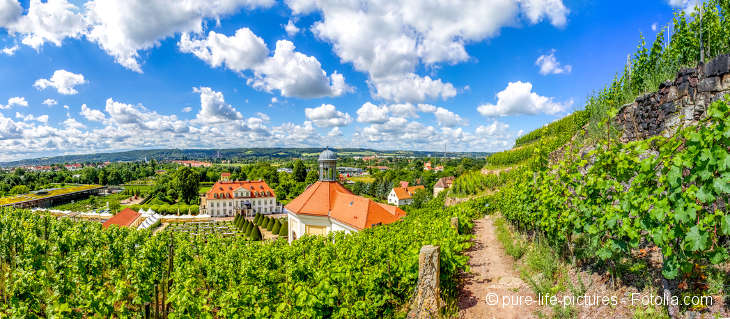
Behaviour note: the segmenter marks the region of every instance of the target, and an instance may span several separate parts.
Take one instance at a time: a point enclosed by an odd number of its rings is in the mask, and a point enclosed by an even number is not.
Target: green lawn
[[[371,183],[375,181],[375,178],[371,176],[367,175],[363,176],[354,176],[349,178],[350,181],[356,182]]]

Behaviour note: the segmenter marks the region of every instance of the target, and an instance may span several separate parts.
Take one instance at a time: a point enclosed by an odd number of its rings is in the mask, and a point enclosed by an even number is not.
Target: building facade
[[[397,207],[376,202],[352,193],[339,182],[336,165],[336,154],[330,150],[326,149],[319,156],[319,181],[307,187],[305,191],[285,206],[289,225],[288,236],[289,243],[304,235],[325,235],[334,231],[342,231],[346,233],[356,232],[361,230],[379,225],[393,223],[405,216],[405,212]]]
[[[388,196],[388,203],[396,206],[407,205],[411,204],[413,201],[412,196],[419,190],[425,190],[425,187],[422,185],[412,186],[408,186],[406,182],[406,184],[392,189]]]
[[[200,213],[209,215],[212,217],[223,217],[234,216],[237,214],[242,214],[246,216],[251,216],[258,213],[265,214],[280,213],[280,207],[276,201],[276,195],[264,180],[252,181],[226,181],[222,180],[214,184],[201,200]]]
[[[433,190],[433,197],[437,197],[439,193],[451,187],[453,183],[455,178],[452,176],[448,176],[450,177],[443,177],[438,180],[434,185]]]

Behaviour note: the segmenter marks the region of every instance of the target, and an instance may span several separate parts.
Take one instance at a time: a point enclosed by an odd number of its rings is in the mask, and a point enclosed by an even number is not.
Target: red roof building
[[[315,235],[324,235],[332,231],[354,232],[384,224],[388,224],[398,221],[406,215],[405,211],[397,207],[376,202],[370,199],[355,195],[341,184],[334,178],[331,178],[333,169],[336,173],[336,156],[329,150],[325,150],[320,156],[320,180],[310,186],[300,195],[285,206],[289,221],[289,242],[306,234]]]
[[[201,200],[200,213],[207,214],[216,217],[233,216],[237,214],[261,213],[266,214],[277,212],[276,195],[266,182],[262,180],[256,181],[220,181],[214,184]]]
[[[120,227],[134,227],[138,226],[141,221],[140,218],[141,214],[129,208],[125,208],[125,209],[121,211],[102,224],[103,228],[107,228],[112,225],[116,225]]]

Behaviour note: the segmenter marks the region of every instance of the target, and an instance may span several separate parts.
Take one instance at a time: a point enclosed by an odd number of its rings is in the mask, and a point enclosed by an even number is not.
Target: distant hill
[[[237,148],[235,149],[159,149],[126,151],[122,152],[56,156],[5,162],[0,162],[0,167],[10,167],[26,165],[48,165],[62,163],[109,162],[149,160],[154,159],[158,161],[181,160],[209,160],[224,159],[229,160],[286,158],[316,156],[323,148]],[[373,155],[407,157],[425,157],[429,156],[438,157],[444,156],[444,152],[412,151],[386,151],[357,148],[347,148],[343,149],[335,149],[340,156],[369,156]],[[446,152],[446,157],[483,157],[490,154],[485,152]]]

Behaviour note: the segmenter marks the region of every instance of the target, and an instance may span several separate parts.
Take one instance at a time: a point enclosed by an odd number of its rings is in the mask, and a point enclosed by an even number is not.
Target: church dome
[[[336,153],[328,149],[325,149],[319,156],[319,161],[333,161],[337,160],[337,158]]]

